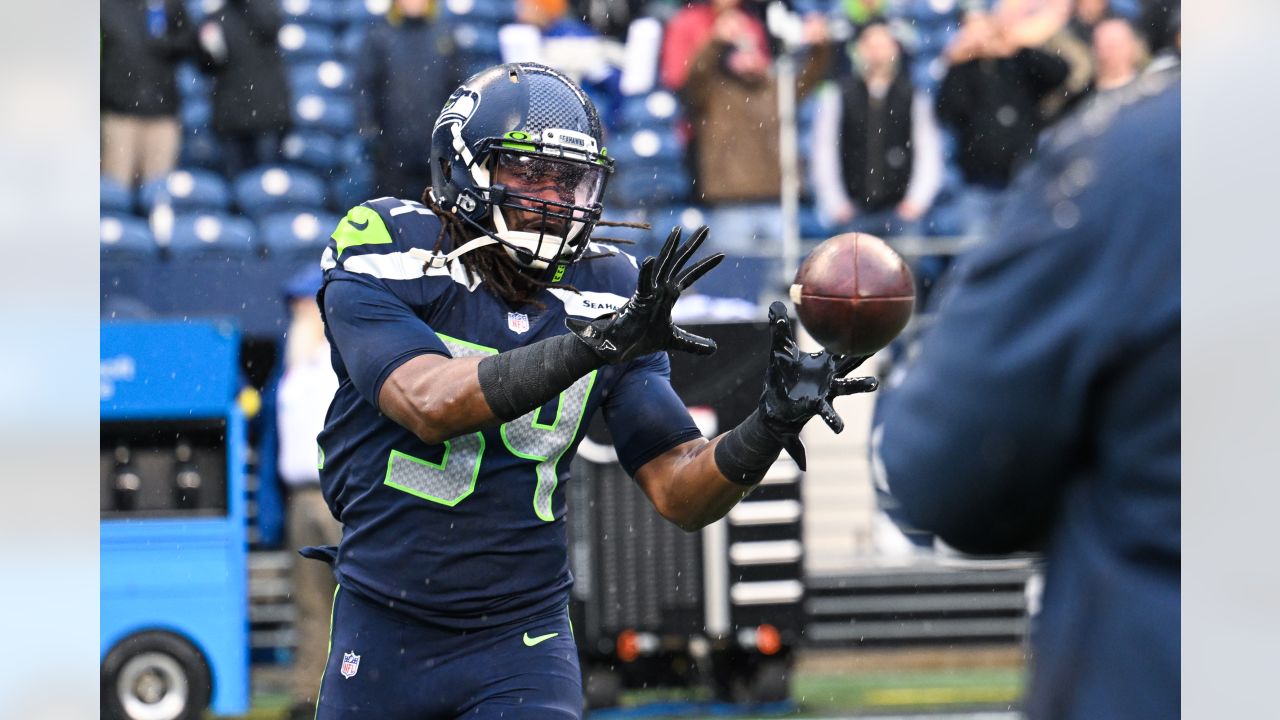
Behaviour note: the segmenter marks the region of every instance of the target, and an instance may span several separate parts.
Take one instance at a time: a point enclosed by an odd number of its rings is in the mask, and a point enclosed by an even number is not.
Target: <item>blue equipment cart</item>
[[[227,321],[103,323],[101,330],[101,640],[103,717],[167,719],[203,718],[205,707],[220,715],[244,714],[249,709],[249,676],[246,509],[246,421],[235,401],[240,386],[238,330]]]

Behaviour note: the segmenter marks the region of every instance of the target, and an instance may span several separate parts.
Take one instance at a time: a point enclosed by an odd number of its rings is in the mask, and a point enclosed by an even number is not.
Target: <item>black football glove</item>
[[[802,352],[797,345],[783,303],[774,301],[769,308],[769,318],[772,334],[772,344],[764,391],[759,406],[767,425],[778,437],[787,451],[803,471],[806,467],[805,450],[798,434],[814,415],[819,415],[836,434],[843,430],[844,424],[830,402],[838,396],[875,391],[879,382],[873,377],[844,378],[870,356],[834,356],[824,350],[816,353]]]
[[[689,333],[674,324],[671,318],[671,311],[681,292],[714,267],[724,258],[724,253],[717,253],[701,260],[687,269],[681,271],[707,236],[709,228],[702,226],[687,243],[680,245],[681,231],[678,227],[672,230],[657,258],[647,257],[640,266],[637,289],[631,299],[617,311],[590,321],[570,317],[566,319],[566,326],[608,363],[625,362],[642,355],[662,350],[674,350],[709,356],[717,349],[714,340]]]

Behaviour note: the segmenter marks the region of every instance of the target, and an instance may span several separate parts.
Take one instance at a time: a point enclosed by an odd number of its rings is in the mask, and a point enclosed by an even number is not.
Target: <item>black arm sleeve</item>
[[[587,373],[604,365],[604,360],[575,335],[569,333],[484,358],[477,368],[479,384],[489,406],[501,421],[510,421],[546,403]]]

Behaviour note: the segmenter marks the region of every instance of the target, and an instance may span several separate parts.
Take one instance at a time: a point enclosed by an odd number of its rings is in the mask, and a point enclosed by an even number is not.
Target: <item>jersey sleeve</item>
[[[605,421],[613,438],[620,463],[630,476],[649,461],[676,446],[701,436],[685,405],[671,386],[669,359],[665,353],[655,353],[637,359],[629,364],[617,384],[606,398],[603,407]]]
[[[365,399],[376,407],[381,386],[394,370],[415,356],[431,353],[450,356],[441,338],[401,299],[388,289],[355,274],[340,272],[326,283],[323,298],[323,311],[326,324],[342,362],[355,387]]]
[[[439,222],[417,203],[386,198],[367,202],[350,210],[332,234],[320,262],[326,278],[320,298],[325,323],[346,372],[361,395],[375,407],[382,384],[394,370],[414,356],[431,353],[449,356],[444,344],[423,318],[450,279],[446,277],[429,277],[418,249],[432,242]]]

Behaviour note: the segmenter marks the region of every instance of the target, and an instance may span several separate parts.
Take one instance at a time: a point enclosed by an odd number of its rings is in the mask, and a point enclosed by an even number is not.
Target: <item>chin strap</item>
[[[498,241],[486,235],[481,236],[467,242],[445,255],[434,254],[420,248],[414,248],[409,251],[410,255],[416,258],[422,259],[427,266],[433,268],[442,268],[462,255],[484,246],[498,243]]]

